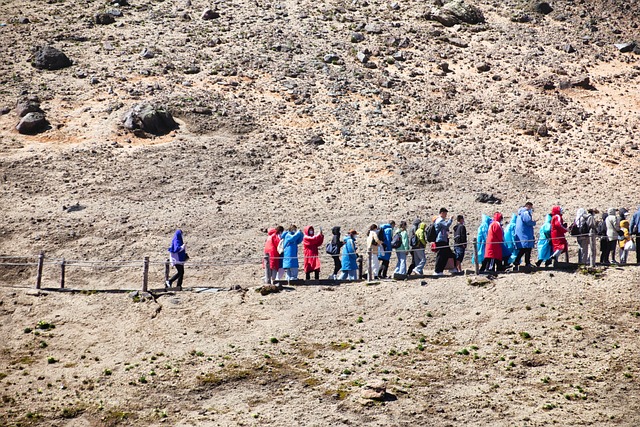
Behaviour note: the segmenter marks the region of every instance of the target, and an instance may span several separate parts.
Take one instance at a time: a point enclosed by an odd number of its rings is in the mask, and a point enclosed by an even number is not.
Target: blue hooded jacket
[[[535,245],[534,227],[537,223],[532,220],[531,213],[526,207],[521,207],[518,212],[515,234],[516,234],[516,244],[518,249],[529,248],[533,248]]]
[[[178,263],[183,264],[186,260],[186,251],[184,250],[184,246],[182,232],[179,228],[175,233],[170,246],[168,250],[172,255],[173,253],[172,259]]]
[[[638,206],[638,209],[633,215],[630,222],[630,226],[629,233],[632,234],[640,235],[640,206]]]
[[[391,246],[391,242],[393,233],[393,227],[389,224],[385,224],[380,227],[384,232],[384,248],[383,248],[381,244],[378,248],[378,259],[387,261],[390,260],[392,252]],[[386,251],[383,249],[386,248]]]
[[[284,239],[283,266],[284,269],[293,268],[299,268],[298,255],[298,246],[303,240],[304,236],[301,230],[298,230],[295,234],[288,231],[284,232],[281,239]]]
[[[517,215],[513,214],[510,222],[505,229],[504,234],[503,255],[503,259],[508,259],[508,263],[513,263],[517,256],[518,251],[516,247],[516,238],[515,231],[516,227]]]
[[[547,214],[545,221],[540,230],[539,236],[539,240],[537,244],[538,254],[538,259],[544,261],[550,259],[552,254],[552,243],[550,239],[551,237],[551,221],[552,217],[551,214]]]
[[[478,229],[477,233],[477,237],[478,257],[477,263],[480,264],[483,262],[484,258],[486,242],[489,226],[493,219],[484,213],[482,216],[481,224]],[[472,256],[472,262],[474,265],[476,260]]]
[[[358,270],[357,262],[356,247],[355,241],[350,235],[346,235],[344,239],[344,244],[341,250],[341,261],[342,265],[341,270],[345,271]]]

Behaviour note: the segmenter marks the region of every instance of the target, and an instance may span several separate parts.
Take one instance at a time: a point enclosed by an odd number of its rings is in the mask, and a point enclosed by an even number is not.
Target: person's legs
[[[272,282],[276,280],[277,280],[278,274],[278,269],[271,269],[271,280]]]
[[[601,251],[600,262],[602,264],[609,264],[609,243],[608,238],[604,237],[600,239],[600,247]]]
[[[337,279],[338,280],[346,280],[348,275],[347,271],[343,270],[340,270],[340,273]]]
[[[316,269],[315,271],[314,269],[314,277],[316,281],[319,281],[320,275],[320,269]]]
[[[416,262],[417,258],[415,252],[415,250],[412,250],[410,253],[411,258],[411,262],[407,270],[407,275],[410,275],[416,266],[417,263]],[[406,260],[406,255],[405,258]]]
[[[334,265],[334,269],[333,273],[334,277],[334,279],[339,272],[340,272],[341,268],[341,261],[339,256],[333,256]]]
[[[386,279],[388,275],[389,260],[382,259],[382,265],[379,272],[379,277],[384,278]]]
[[[306,281],[310,281],[311,273],[311,271],[306,271],[305,274],[305,279]]]
[[[516,258],[514,261],[514,265],[517,266],[519,266],[521,262],[522,257],[525,253],[526,249],[524,248],[520,248],[518,251]]]
[[[436,245],[437,250],[436,257],[436,261],[435,270],[436,274],[442,273],[444,270],[450,254],[450,250],[448,246],[448,242],[437,242]]]
[[[640,235],[636,235],[636,264],[640,264]]]
[[[348,280],[352,280],[353,281],[357,280],[358,270],[349,270],[348,273]]]
[[[525,264],[527,266],[531,266],[531,256],[532,248],[524,248],[524,252]]]
[[[375,278],[376,276],[376,279],[379,275],[379,270],[380,266],[379,263],[379,259],[374,254],[371,259],[371,270]]]
[[[406,262],[407,252],[402,251],[398,251],[396,252],[397,258],[397,263],[396,267],[394,271],[394,274],[400,274],[404,275],[407,273],[407,269]]]
[[[416,249],[414,253],[417,258],[417,263],[414,271],[419,275],[423,275],[424,273],[424,267],[426,263],[425,249],[419,248],[421,249]]]
[[[180,289],[182,288],[183,279],[184,275],[184,265],[180,264],[178,264],[175,266],[178,271],[177,276],[177,288]]]
[[[482,272],[486,271],[488,267],[491,260],[491,259],[485,257],[482,262],[481,264],[480,271]]]
[[[610,260],[612,263],[616,263],[616,248],[618,244],[617,240],[612,240],[614,241],[609,241],[609,252]]]

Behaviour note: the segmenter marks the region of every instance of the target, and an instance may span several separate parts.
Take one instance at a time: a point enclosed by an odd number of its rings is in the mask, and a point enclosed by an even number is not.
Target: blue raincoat
[[[534,227],[537,222],[532,220],[531,212],[525,207],[521,207],[518,212],[518,218],[517,216],[515,235],[516,233],[516,245],[518,249],[527,248],[533,248],[535,245]]]
[[[507,259],[508,263],[513,263],[517,256],[518,251],[516,245],[516,230],[517,214],[513,214],[510,222],[506,228],[504,232],[503,255],[503,260]]]
[[[298,245],[303,241],[304,235],[299,229],[296,233],[292,233],[288,231],[284,232],[282,236],[284,240],[283,265],[283,269],[295,268],[299,268],[298,255]]]
[[[341,261],[342,265],[341,270],[345,271],[358,270],[357,262],[356,247],[355,241],[350,235],[346,235],[344,239],[344,244],[341,250]]]
[[[168,250],[171,254],[172,264],[183,264],[186,260],[186,252],[184,246],[182,232],[179,228],[175,233],[170,246]]]
[[[540,260],[545,261],[551,258],[552,253],[551,230],[551,222],[552,216],[551,214],[547,214],[545,221],[540,230],[538,244],[537,242],[538,258]]]
[[[482,214],[481,224],[478,229],[477,236],[478,258],[477,263],[481,264],[484,259],[485,250],[486,242],[489,226],[493,220],[487,214]],[[474,265],[476,260],[472,256],[472,262]]]
[[[385,224],[380,227],[384,232],[384,247],[381,244],[378,248],[378,259],[387,261],[390,260],[392,251],[391,246],[391,242],[393,233],[393,229],[390,224]],[[385,251],[384,249],[385,248],[388,249]]]

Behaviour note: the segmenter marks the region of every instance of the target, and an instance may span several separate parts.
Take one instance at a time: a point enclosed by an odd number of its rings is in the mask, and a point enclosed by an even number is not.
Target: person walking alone
[[[177,289],[181,291],[184,274],[184,265],[188,258],[186,251],[186,243],[183,242],[183,233],[179,228],[175,233],[168,251],[170,254],[170,264],[176,268],[177,272],[176,274],[165,282],[165,287],[171,289],[173,282],[177,281]]]

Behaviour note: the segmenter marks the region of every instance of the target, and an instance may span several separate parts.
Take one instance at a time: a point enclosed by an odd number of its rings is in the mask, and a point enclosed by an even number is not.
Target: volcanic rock
[[[47,129],[48,127],[48,123],[43,112],[30,112],[25,115],[20,121],[16,128],[20,134],[24,134],[31,135],[39,133]]]
[[[126,114],[123,120],[123,127],[131,131],[140,130],[155,135],[164,135],[179,127],[170,113],[160,106],[156,106],[148,104],[142,103],[133,106]]]
[[[37,48],[36,49],[32,62],[32,66],[39,69],[56,70],[68,67],[72,65],[71,61],[62,51],[50,46],[42,46]]]

